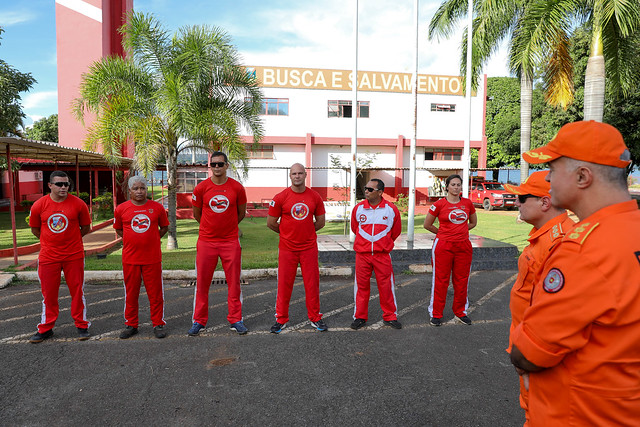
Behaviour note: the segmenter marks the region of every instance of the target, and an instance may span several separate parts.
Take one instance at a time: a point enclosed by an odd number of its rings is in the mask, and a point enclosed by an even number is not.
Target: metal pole
[[[17,238],[16,232],[15,209],[14,187],[13,172],[11,166],[10,146],[7,142],[6,148],[7,166],[7,172],[9,177],[10,197],[10,213],[12,226],[13,244],[14,261],[14,265],[18,265]]]
[[[76,178],[75,182],[76,190],[76,197],[79,197],[79,158],[77,154],[75,159],[76,161]]]
[[[415,49],[413,81],[414,111],[414,120],[413,127],[414,133],[410,147],[409,193],[408,215],[407,236],[407,249],[413,249],[414,245],[414,223],[416,195],[416,155],[417,133],[417,124],[418,118],[417,114],[418,108],[418,83],[417,79],[418,75],[418,33],[419,11],[419,0],[414,0],[415,39]]]
[[[353,211],[356,203],[357,168],[357,125],[358,107],[357,103],[358,63],[358,19],[359,1],[355,0],[354,21],[354,66],[352,78],[352,100],[353,134],[351,144],[351,161],[350,210]],[[350,241],[352,244],[355,240],[355,234],[350,231]]]
[[[465,137],[462,157],[463,167],[463,196],[468,197],[469,193],[470,173],[469,175],[470,161],[470,150],[471,128],[471,96],[472,50],[473,20],[473,0],[468,0],[467,45],[466,72],[466,97],[468,110],[467,127],[467,133]]]
[[[93,171],[90,166],[89,169],[89,207],[91,220],[93,223],[93,196],[92,198],[93,190],[93,186],[92,182],[93,178]]]

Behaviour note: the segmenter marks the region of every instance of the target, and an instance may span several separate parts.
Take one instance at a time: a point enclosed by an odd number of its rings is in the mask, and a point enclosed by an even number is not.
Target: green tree
[[[32,127],[26,129],[25,136],[30,139],[42,141],[58,143],[58,114],[54,114],[47,117],[43,118],[35,122]]]
[[[74,109],[78,119],[82,120],[87,110],[98,117],[88,130],[86,146],[91,149],[100,144],[107,159],[116,164],[124,144],[135,141],[135,168],[148,177],[162,157],[166,160],[170,227],[167,249],[177,249],[176,230],[176,184],[177,156],[181,151],[195,147],[207,150],[224,150],[232,160],[244,166],[246,161],[246,150],[240,135],[243,131],[251,132],[256,143],[260,140],[263,130],[259,115],[262,99],[258,83],[240,64],[238,53],[225,32],[218,28],[206,26],[183,27],[172,37],[154,16],[137,13],[127,15],[126,22],[120,30],[124,37],[123,42],[127,58],[107,57],[93,64],[83,78],[80,89],[81,96],[76,100]]]
[[[24,129],[23,120],[26,116],[23,112],[20,103],[21,98],[19,93],[28,91],[36,81],[30,73],[22,73],[4,61],[0,59],[0,136],[6,136],[10,134],[21,135],[20,127]],[[0,26],[0,36],[4,31]]]

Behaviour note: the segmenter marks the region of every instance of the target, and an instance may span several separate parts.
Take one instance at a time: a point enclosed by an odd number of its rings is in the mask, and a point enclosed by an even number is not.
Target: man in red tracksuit
[[[38,343],[53,336],[53,329],[59,313],[58,297],[61,280],[61,271],[64,271],[65,279],[72,299],[71,306],[71,313],[78,331],[79,340],[85,340],[89,338],[88,328],[90,324],[86,316],[86,303],[84,295],[84,250],[82,237],[90,231],[91,221],[89,211],[85,203],[77,197],[68,193],[70,182],[68,175],[61,171],[53,171],[48,184],[51,192],[48,196],[44,196],[35,202],[31,209],[29,223],[33,234],[40,239],[41,247],[38,259],[38,276],[41,286],[43,301],[41,321],[37,326],[38,330],[30,339],[30,343]]]
[[[208,308],[209,290],[218,259],[221,259],[228,287],[228,312],[227,319],[231,328],[239,334],[246,334],[248,330],[242,320],[242,297],[240,284],[241,262],[241,252],[238,223],[245,217],[247,200],[245,189],[239,182],[226,176],[229,163],[226,153],[214,151],[211,155],[211,166],[212,176],[195,187],[192,196],[194,218],[200,223],[197,245],[196,266],[197,279],[194,300],[193,325],[187,333],[191,336],[197,336],[206,325],[208,320]]]
[[[141,176],[132,176],[128,181],[130,200],[118,206],[114,213],[114,227],[118,236],[123,237],[123,246],[122,257],[125,293],[125,309],[124,314],[126,327],[120,335],[120,339],[127,339],[138,333],[138,318],[139,308],[138,303],[142,279],[149,299],[151,318],[154,330],[154,334],[158,339],[166,336],[164,316],[164,306],[162,266],[161,238],[168,230],[169,223],[165,209],[160,203],[147,199],[147,180]]]
[[[384,324],[395,329],[401,329],[402,325],[397,319],[397,310],[394,286],[395,287],[393,269],[390,253],[393,249],[395,241],[401,233],[402,226],[399,211],[395,205],[383,199],[384,185],[382,180],[374,178],[370,180],[364,188],[366,200],[359,203],[354,207],[351,217],[351,229],[356,235],[353,247],[356,254],[354,322],[350,325],[352,329],[358,329],[365,325],[368,318],[368,305],[370,294],[370,281],[372,272],[375,272],[376,280],[379,292]]]
[[[296,163],[290,169],[291,186],[275,196],[270,204],[267,219],[267,226],[280,235],[278,258],[278,282],[276,308],[276,323],[271,327],[271,332],[276,334],[286,327],[289,317],[289,306],[298,264],[301,268],[305,290],[307,314],[312,326],[321,332],[329,330],[320,313],[318,252],[316,231],[325,226],[325,208],[321,197],[316,191],[306,187],[305,182],[307,174],[303,165]]]

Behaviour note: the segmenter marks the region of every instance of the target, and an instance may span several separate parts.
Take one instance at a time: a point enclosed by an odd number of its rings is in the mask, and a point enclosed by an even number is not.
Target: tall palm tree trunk
[[[167,250],[173,250],[178,248],[177,237],[177,157],[177,151],[171,146],[167,151],[166,161],[168,192],[168,212],[169,226],[167,244]]]
[[[521,74],[521,113],[521,133],[520,150],[521,154],[530,150],[531,131],[532,111],[533,81],[532,77],[527,75],[527,73],[523,72]],[[521,183],[527,179],[529,175],[529,164],[520,156]]]
[[[603,118],[605,91],[605,62],[603,52],[602,25],[601,14],[601,7],[598,7],[600,2],[596,2],[596,7],[594,11],[594,19],[591,42],[590,53],[585,74],[584,107],[584,120],[593,120],[601,122]]]

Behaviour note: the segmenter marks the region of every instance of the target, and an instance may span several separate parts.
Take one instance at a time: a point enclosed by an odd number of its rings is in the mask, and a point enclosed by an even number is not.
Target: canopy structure
[[[99,168],[112,168],[112,176],[113,194],[115,200],[115,171],[112,164],[108,163],[102,154],[75,148],[66,147],[55,143],[35,141],[16,137],[0,137],[0,150],[6,154],[7,165],[11,164],[13,159],[18,159],[26,163],[44,163],[66,168],[73,167],[76,171],[76,183],[78,180],[80,167]],[[18,265],[15,213],[15,203],[14,196],[18,183],[14,183],[13,174],[8,172],[10,192],[10,207],[13,237],[14,263]],[[124,157],[118,157],[118,169],[129,169],[134,159]]]

